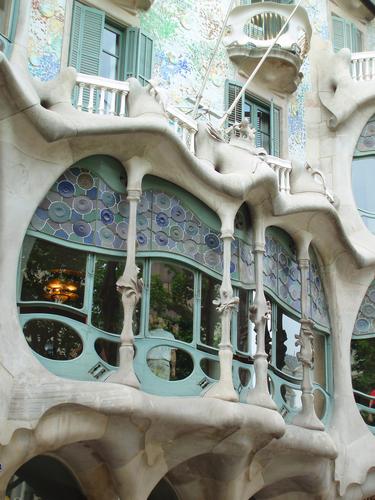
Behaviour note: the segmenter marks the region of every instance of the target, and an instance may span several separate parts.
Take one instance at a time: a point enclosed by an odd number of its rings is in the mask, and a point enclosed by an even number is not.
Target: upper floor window
[[[340,17],[333,15],[332,17],[333,39],[333,47],[335,52],[337,52],[343,48],[347,48],[354,52],[361,52],[363,49],[363,35],[361,31],[352,23]]]
[[[15,22],[18,10],[19,4],[19,0],[0,0],[0,49],[6,53],[7,53],[10,45],[13,41],[15,34]]]
[[[9,34],[10,22],[12,3],[10,0],[0,0],[0,31],[6,38]]]
[[[152,39],[138,28],[122,26],[116,26],[108,21],[103,11],[84,5],[77,1],[74,4],[72,22],[69,64],[75,67],[79,72],[119,80],[124,80],[130,77],[137,77],[143,85],[151,78],[152,68],[153,44]]]
[[[280,110],[272,103],[266,103],[254,98],[246,93],[240,100],[228,118],[228,123],[233,124],[240,121],[244,118],[247,118],[251,124],[256,130],[256,147],[262,147],[270,154],[276,156],[280,156]],[[225,88],[225,106],[227,110],[243,87],[239,84],[227,80]]]

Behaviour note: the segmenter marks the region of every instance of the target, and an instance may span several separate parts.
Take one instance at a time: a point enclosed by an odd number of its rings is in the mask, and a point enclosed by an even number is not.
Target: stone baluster
[[[196,131],[194,130],[190,130],[189,133],[189,149],[192,154],[195,154],[195,137]]]
[[[121,333],[120,360],[119,369],[107,379],[108,382],[119,383],[137,388],[139,388],[140,384],[134,370],[134,346],[133,317],[136,306],[141,296],[143,281],[138,278],[139,269],[136,264],[136,220],[137,208],[141,193],[141,189],[128,189],[129,213],[129,218],[127,240],[127,257],[124,272],[117,282],[117,289],[121,293],[124,313],[124,317],[123,328]]]
[[[302,380],[301,384],[302,396],[302,408],[300,412],[293,420],[292,424],[310,429],[319,430],[324,430],[324,426],[315,413],[312,377],[313,359],[314,354],[313,347],[313,334],[312,329],[313,323],[309,318],[309,305],[308,284],[309,264],[310,262],[308,258],[299,258],[298,263],[301,273],[301,327],[299,335],[296,335],[296,345],[300,346],[300,350],[297,354],[297,358],[302,365]]]
[[[223,241],[223,277],[220,289],[220,299],[214,301],[221,316],[221,341],[219,345],[220,378],[218,382],[212,384],[204,391],[203,396],[216,398],[231,401],[238,401],[239,397],[233,386],[232,370],[233,350],[231,342],[231,320],[233,311],[238,307],[239,298],[233,296],[233,291],[231,283],[230,269],[231,259],[231,245],[233,238],[233,231],[223,231],[221,237]]]
[[[79,86],[77,104],[77,109],[78,111],[82,111],[83,103],[83,93],[85,85],[82,83],[80,83]]]
[[[119,116],[121,117],[125,117],[126,107],[126,100],[127,92],[125,91],[121,91],[120,100],[120,109]]]
[[[89,96],[88,111],[89,113],[93,113],[94,109],[94,97],[96,85],[90,85],[89,88]]]
[[[99,114],[104,116],[105,112],[105,98],[106,90],[103,86],[100,90],[99,110]]]
[[[246,403],[255,405],[271,409],[277,409],[276,405],[270,395],[268,388],[267,376],[268,364],[267,355],[265,351],[265,330],[267,321],[271,313],[271,307],[269,302],[267,302],[264,292],[263,281],[263,260],[265,249],[265,239],[264,228],[259,223],[255,228],[255,240],[253,249],[255,270],[256,289],[254,301],[249,310],[250,319],[254,324],[254,329],[256,333],[256,339],[257,349],[254,358],[254,367],[256,379],[255,387],[249,391],[246,397]]]

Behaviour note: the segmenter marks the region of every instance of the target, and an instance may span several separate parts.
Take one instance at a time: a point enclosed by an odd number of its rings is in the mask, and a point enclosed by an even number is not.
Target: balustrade
[[[372,81],[375,77],[375,51],[371,52],[367,52],[353,53],[351,59],[351,70],[352,78],[357,81]]]

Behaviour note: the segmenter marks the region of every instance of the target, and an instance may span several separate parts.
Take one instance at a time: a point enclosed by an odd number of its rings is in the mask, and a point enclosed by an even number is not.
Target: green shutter
[[[280,157],[280,113],[279,109],[274,106],[273,100],[271,100],[270,114],[271,122],[271,155],[278,157]]]
[[[241,90],[242,86],[236,83],[229,80],[225,80],[225,110],[228,110],[230,106],[233,102]],[[228,126],[232,125],[237,122],[237,123],[242,121],[243,117],[244,97],[244,93],[231,113],[228,117]]]
[[[125,79],[132,77],[138,78],[141,84],[145,85],[150,79],[152,75],[153,47],[153,39],[147,35],[138,28],[128,28],[126,32],[125,57]]]
[[[93,75],[99,75],[100,69],[100,60],[102,45],[102,37],[104,26],[105,17],[104,12],[81,4],[75,1],[73,13],[69,64],[73,66],[80,72]]]
[[[352,47],[351,45],[352,52],[361,52],[363,49],[362,37],[362,33],[356,26],[352,24],[351,27],[352,34],[351,32],[352,40]]]
[[[346,30],[345,23],[344,19],[334,16],[332,16],[333,38],[333,48],[335,52],[337,52],[346,46]]]

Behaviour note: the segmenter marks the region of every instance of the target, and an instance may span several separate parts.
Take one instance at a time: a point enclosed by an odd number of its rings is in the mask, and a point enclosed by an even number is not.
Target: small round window
[[[83,344],[81,339],[77,332],[67,325],[58,321],[46,319],[32,319],[27,322],[23,329],[26,340],[33,351],[42,356],[49,359],[65,361],[77,358],[81,353],[83,349]]]

